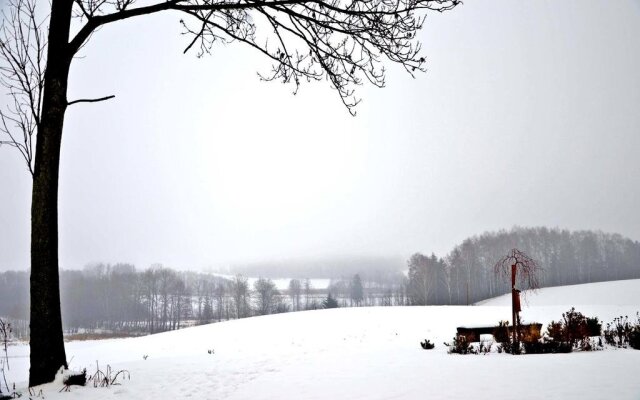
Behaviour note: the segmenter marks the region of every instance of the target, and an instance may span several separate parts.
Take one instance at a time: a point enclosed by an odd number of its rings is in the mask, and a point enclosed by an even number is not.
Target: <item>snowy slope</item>
[[[533,307],[571,304],[576,306],[583,305],[636,305],[640,304],[640,279],[628,280],[604,282],[566,286],[544,288],[533,292],[529,291],[525,293],[525,298],[529,306]],[[500,306],[509,306],[511,303],[510,293],[509,294],[484,301],[478,303],[478,305]]]
[[[138,338],[67,343],[67,354],[72,368],[94,370],[95,361],[131,371],[131,380],[110,388],[74,388],[71,393],[58,393],[61,384],[45,385],[45,399],[253,399],[460,399],[512,399],[517,392],[520,399],[640,399],[640,351],[611,349],[599,352],[550,355],[511,356],[503,354],[480,356],[459,356],[447,354],[442,342],[451,339],[458,325],[494,323],[511,315],[508,307],[496,305],[465,307],[399,307],[338,309],[285,314],[226,322]],[[532,300],[522,313],[525,320],[544,322],[557,318],[573,304],[577,292],[590,292],[591,303],[578,307],[579,311],[608,320],[618,315],[634,314],[640,307],[640,300],[599,302],[598,299],[629,290],[640,294],[640,280],[587,285],[574,291],[574,287],[543,290],[536,297],[540,307]],[[28,370],[28,347],[18,346],[10,349],[11,361],[10,381],[17,381],[19,387],[24,387]],[[437,343],[433,351],[422,351],[418,342],[426,337]]]

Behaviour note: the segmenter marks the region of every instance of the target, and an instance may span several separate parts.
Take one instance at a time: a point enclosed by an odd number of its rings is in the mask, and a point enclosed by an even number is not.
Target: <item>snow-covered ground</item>
[[[67,353],[72,369],[95,370],[95,362],[129,370],[132,379],[112,388],[73,388],[71,393],[59,393],[60,383],[43,386],[45,399],[252,399],[367,399],[604,399],[640,399],[640,351],[611,349],[586,353],[511,356],[506,354],[474,355],[449,355],[442,343],[454,337],[456,325],[491,324],[510,317],[510,309],[500,297],[476,306],[355,308],[300,312],[226,322],[138,338],[67,343]],[[640,280],[634,280],[545,289],[529,297],[529,305],[523,309],[523,318],[527,321],[549,322],[574,305],[587,316],[598,316],[606,322],[619,315],[634,315],[640,308]],[[11,370],[7,378],[21,387],[25,387],[28,370],[28,346],[15,346],[10,349]],[[422,350],[418,342],[426,338],[436,343],[436,349],[429,351]]]
[[[640,280],[622,280],[624,281],[605,282],[545,288],[536,292],[526,291],[523,297],[528,306],[533,307],[571,304],[577,307],[583,305],[605,305],[609,306],[622,305],[633,305],[637,306],[640,302]],[[502,306],[509,306],[511,303],[511,294],[501,296],[477,303],[479,305]]]

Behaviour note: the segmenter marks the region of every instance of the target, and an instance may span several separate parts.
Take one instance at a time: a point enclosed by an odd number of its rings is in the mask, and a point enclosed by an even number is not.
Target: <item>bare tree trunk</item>
[[[29,387],[52,381],[57,370],[62,366],[67,366],[63,337],[61,316],[58,262],[58,179],[62,133],[67,101],[66,97],[70,59],[67,49],[72,4],[72,0],[53,0],[49,34],[48,61],[46,70],[41,122],[38,131],[32,193],[31,229],[30,356],[30,366]]]

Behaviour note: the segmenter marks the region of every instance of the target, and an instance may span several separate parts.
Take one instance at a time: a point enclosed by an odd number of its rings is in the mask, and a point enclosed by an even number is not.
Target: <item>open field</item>
[[[640,351],[610,348],[603,351],[583,353],[514,356],[499,354],[459,356],[447,354],[443,341],[451,341],[457,325],[491,324],[510,317],[510,309],[498,298],[477,306],[401,307],[357,308],[310,311],[251,318],[208,325],[137,338],[67,343],[67,353],[72,369],[94,371],[96,361],[130,371],[132,379],[110,388],[73,388],[71,393],[58,393],[62,385],[58,383],[43,386],[46,399],[104,399],[111,398],[164,399],[188,398],[201,399],[450,399],[466,398],[483,399],[541,398],[550,399],[640,399]],[[606,322],[620,315],[634,315],[640,308],[640,280],[633,280],[544,289],[529,298],[529,306],[524,308],[522,316],[527,321],[536,321],[546,324],[574,305],[586,315],[599,317]],[[28,371],[28,346],[23,345],[10,347],[11,365],[8,380],[24,388]],[[418,342],[426,338],[436,343],[434,351],[423,351]]]

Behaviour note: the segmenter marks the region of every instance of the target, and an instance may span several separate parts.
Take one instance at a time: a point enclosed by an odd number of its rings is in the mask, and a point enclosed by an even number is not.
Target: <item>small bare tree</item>
[[[1,319],[0,320],[0,344],[2,345],[4,354],[4,363],[6,363],[7,369],[10,369],[9,365],[8,354],[8,344],[12,331],[11,324]]]
[[[248,317],[250,313],[249,296],[250,296],[248,279],[242,275],[238,274],[239,275],[234,276],[230,285],[230,289],[236,313],[236,318],[238,319]]]
[[[289,283],[289,295],[291,299],[292,307],[292,311],[300,311],[300,299],[302,291],[302,284],[299,279],[291,279]]]
[[[0,356],[0,377],[2,381],[0,381],[0,398],[4,399],[13,398],[13,396],[4,396],[2,389],[2,384],[3,382],[8,394],[11,393],[11,389],[10,389],[6,379],[5,368],[5,364],[8,371],[10,369],[8,355],[8,343],[12,331],[11,324],[1,319],[0,320],[0,341],[3,347],[4,354],[4,358]]]
[[[519,314],[521,310],[520,294],[521,290],[531,289],[535,289],[539,288],[539,273],[543,270],[536,261],[523,252],[514,248],[505,256],[498,261],[494,267],[494,273],[502,278],[507,282],[510,278],[511,284],[512,302],[513,340],[515,344],[518,341],[520,318]]]
[[[310,279],[308,278],[304,279],[303,287],[305,298],[305,305],[304,310],[308,310],[312,302],[311,295],[312,297],[313,286]]]
[[[256,296],[256,310],[259,315],[268,315],[275,311],[277,298],[280,294],[276,287],[275,283],[271,279],[265,278],[260,278],[254,282],[254,288]]]

